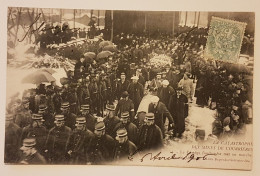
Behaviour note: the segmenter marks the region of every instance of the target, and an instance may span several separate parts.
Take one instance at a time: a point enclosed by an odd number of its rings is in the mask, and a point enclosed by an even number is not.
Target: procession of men
[[[12,97],[11,102],[7,105],[5,135],[5,163],[28,164],[105,164],[122,160],[127,160],[137,153],[163,149],[166,136],[170,136],[171,141],[181,139],[185,130],[185,120],[189,115],[189,107],[195,105],[200,107],[216,110],[217,114],[212,129],[212,135],[220,139],[225,138],[243,133],[244,125],[252,122],[247,112],[250,110],[252,99],[250,95],[250,86],[246,78],[250,74],[236,70],[231,70],[219,61],[203,59],[203,50],[205,46],[206,31],[203,29],[187,39],[185,35],[173,36],[161,33],[152,38],[145,35],[127,34],[122,33],[115,36],[114,43],[118,49],[113,54],[99,60],[95,59],[89,62],[89,56],[83,53],[75,64],[74,70],[66,70],[67,76],[61,79],[62,86],[58,86],[54,80],[47,84],[41,82],[37,88],[24,91],[21,100],[16,96]],[[163,66],[151,65],[149,61],[153,55],[164,55],[172,59],[171,63]],[[147,111],[138,111],[143,98],[148,95],[153,95],[147,107]],[[46,49],[46,41],[40,38],[42,49]],[[96,41],[98,46],[103,40]],[[102,46],[95,51],[102,51]],[[208,138],[204,135],[203,140]]]

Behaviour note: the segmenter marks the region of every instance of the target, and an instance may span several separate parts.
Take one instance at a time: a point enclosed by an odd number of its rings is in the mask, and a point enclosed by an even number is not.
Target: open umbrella
[[[26,83],[39,84],[44,82],[48,82],[55,81],[57,80],[49,73],[44,71],[37,71],[27,76],[22,79],[22,83]]]
[[[102,48],[103,48],[108,45],[112,45],[114,44],[110,41],[103,41],[99,43],[99,47]]]
[[[97,56],[97,59],[107,58],[108,57],[112,55],[113,55],[113,53],[109,51],[104,51],[100,52]]]
[[[104,51],[116,52],[117,50],[116,46],[112,45],[108,45],[104,47],[103,50]]]

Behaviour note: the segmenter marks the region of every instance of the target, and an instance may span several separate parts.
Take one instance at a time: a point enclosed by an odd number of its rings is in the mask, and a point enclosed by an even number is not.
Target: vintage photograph
[[[253,150],[253,91],[255,12],[181,11],[152,11],[42,8],[20,7],[7,7],[7,60],[4,161],[6,165],[124,165],[137,165],[212,168],[249,170],[252,168]]]

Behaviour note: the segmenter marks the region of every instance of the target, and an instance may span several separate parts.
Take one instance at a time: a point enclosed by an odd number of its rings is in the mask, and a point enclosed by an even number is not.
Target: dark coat
[[[133,101],[134,105],[135,111],[137,111],[139,105],[143,97],[144,93],[144,89],[142,85],[143,84],[137,83],[138,84],[130,83],[129,87],[128,88],[129,98]]]
[[[34,153],[34,154],[27,157],[21,159],[20,163],[23,164],[30,164],[34,165],[33,164],[37,165],[37,164],[41,165],[43,164],[47,164],[47,163],[46,159],[39,153],[38,152]]]
[[[130,120],[132,123],[134,116],[134,105],[132,100],[130,99],[126,100],[124,99],[120,99],[118,102],[118,103],[115,110],[115,115],[116,115],[120,117],[121,115],[121,113],[125,112],[129,112],[130,116]]]
[[[115,117],[111,118],[107,117],[104,119],[106,134],[107,134],[111,136],[113,136],[113,134],[115,127],[120,121],[118,117]]]
[[[163,147],[163,138],[161,130],[157,125],[154,124],[150,126],[145,125],[141,126],[139,136],[139,141],[138,145],[137,145],[140,151],[151,150],[155,150],[160,148]]]
[[[116,135],[116,131],[120,128],[125,128],[127,131],[128,139],[135,144],[139,143],[138,142],[138,129],[136,125],[130,122],[126,123],[128,124],[122,124],[124,123],[120,122],[115,126],[114,132],[112,137],[114,137],[115,139]]]
[[[86,128],[92,132],[94,132],[95,128],[95,125],[97,121],[95,117],[93,115],[89,114],[88,114],[84,116],[86,119]]]
[[[123,92],[128,90],[128,89],[130,82],[127,80],[125,80],[123,84],[121,81],[118,81],[117,86],[117,97],[119,101],[121,97]]]
[[[170,98],[174,93],[175,95],[175,93],[174,89],[170,86],[169,86],[165,88],[161,87],[158,91],[158,94],[157,94],[160,99],[161,103],[162,102],[167,106],[168,106]]]
[[[26,126],[30,125],[32,120],[31,117],[32,113],[31,110],[27,110],[23,109],[15,116],[15,122],[19,127],[24,128]]]
[[[134,154],[137,150],[137,149],[136,145],[132,142],[128,140],[125,143],[121,144],[117,142],[115,147],[114,156],[114,161],[125,160],[130,156],[134,155]]]
[[[65,122],[65,126],[67,126],[72,129],[76,128],[75,127],[76,119],[77,116],[76,115],[72,113],[67,113],[69,114],[64,114]]]

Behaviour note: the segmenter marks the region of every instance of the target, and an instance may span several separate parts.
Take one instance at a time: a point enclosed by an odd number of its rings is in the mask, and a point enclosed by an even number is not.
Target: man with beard
[[[111,137],[115,137],[116,135],[116,131],[121,128],[125,128],[127,131],[129,140],[135,144],[137,144],[138,140],[138,129],[135,124],[134,125],[131,121],[130,123],[129,112],[124,112],[122,113],[121,114],[120,122],[115,126],[114,131],[114,135]]]
[[[154,113],[147,113],[144,122],[145,122],[143,126],[141,126],[139,136],[139,141],[138,148],[140,151],[155,150],[160,148],[163,147],[163,138],[161,130],[154,122],[155,116],[154,118]]]
[[[33,114],[32,119],[32,123],[29,125],[23,128],[21,137],[21,141],[26,138],[28,137],[32,137],[36,139],[37,145],[36,143],[35,148],[40,152],[38,153],[44,154],[44,146],[47,138],[48,132],[48,131],[43,125],[44,120],[42,114]]]
[[[188,102],[188,101],[187,97],[183,94],[182,93],[182,88],[180,87],[176,89],[177,93],[176,94],[171,96],[170,102],[169,104],[169,108],[174,120],[175,125],[174,132],[174,137],[182,138],[182,134],[185,130],[185,118],[188,113],[184,111],[186,110],[185,106]]]
[[[159,101],[159,97],[155,96],[151,98],[151,103],[150,103],[148,108],[148,112],[150,112],[154,113],[155,119],[155,124],[160,128],[163,135],[163,138],[165,138],[165,131],[166,131],[164,127],[166,117],[168,118],[169,122],[169,127],[173,127],[173,119],[165,104]]]
[[[104,122],[100,121],[102,122],[98,122],[95,126],[94,136],[93,143],[92,141],[88,154],[89,152],[89,164],[103,164],[107,162],[112,161],[113,157],[113,153],[115,145],[115,142],[113,138],[107,134],[106,134]]]
[[[140,79],[136,76],[134,76],[130,79],[132,79],[132,83],[130,83],[130,84],[127,91],[129,94],[129,98],[133,101],[134,105],[134,106],[135,114],[143,97],[144,93],[144,89],[142,85],[143,84],[138,83],[138,79]]]
[[[61,109],[62,115],[64,115],[65,121],[65,126],[67,126],[72,129],[76,128],[75,127],[76,115],[72,113],[71,113],[69,108],[70,106],[69,102],[64,102],[63,104],[62,102]]]
[[[125,112],[129,112],[130,116],[130,121],[133,122],[135,113],[134,112],[134,105],[132,100],[130,98],[129,100],[129,95],[127,91],[124,91],[122,94],[122,98],[119,100],[115,110],[115,115],[120,117],[121,113]]]
[[[47,164],[47,163],[44,157],[39,153],[35,147],[37,143],[35,138],[25,138],[23,141],[23,145],[20,149],[23,153],[22,157],[19,163],[22,164]]]
[[[115,107],[112,103],[112,105],[108,104],[106,107],[106,108],[108,112],[107,116],[104,118],[104,122],[106,127],[106,134],[110,135],[111,136],[113,135],[113,131],[115,127],[120,121],[118,117],[116,116],[115,115]]]
[[[124,91],[127,91],[128,88],[130,83],[128,82],[130,81],[126,80],[126,76],[125,73],[121,73],[120,79],[117,83],[117,92],[116,90],[117,94],[117,99],[120,100],[121,96]]]
[[[65,162],[65,157],[67,149],[67,145],[71,134],[71,128],[68,127],[64,125],[65,121],[64,120],[64,115],[57,114],[55,117],[55,122],[54,120],[55,126],[49,132],[46,142],[45,148],[46,148],[45,152],[52,164],[64,164]]]
[[[129,156],[133,156],[137,150],[137,148],[135,144],[128,139],[128,133],[126,129],[124,128],[119,128],[116,132],[116,144],[114,154],[114,161],[121,161],[119,160],[124,159],[126,160]]]
[[[29,100],[25,98],[22,101],[21,109],[20,110],[15,117],[15,122],[20,128],[24,128],[26,126],[30,125],[32,120],[31,118],[32,114],[31,110],[29,108]]]
[[[90,113],[90,108],[89,104],[83,104],[85,105],[81,105],[81,116],[85,117],[86,121],[86,125],[85,123],[86,128],[92,132],[94,132],[96,121],[97,123],[97,119]]]
[[[17,162],[18,158],[18,151],[20,143],[19,143],[22,131],[22,129],[12,121],[14,121],[14,115],[12,114],[6,114],[5,125],[5,145],[4,162],[7,163],[13,163]]]
[[[67,152],[70,157],[70,163],[73,164],[86,164],[88,161],[88,151],[92,141],[94,137],[94,135],[91,131],[86,128],[86,121],[85,117],[78,117],[76,120],[76,125],[75,123],[76,128],[73,131],[69,141],[68,148],[68,152]]]

